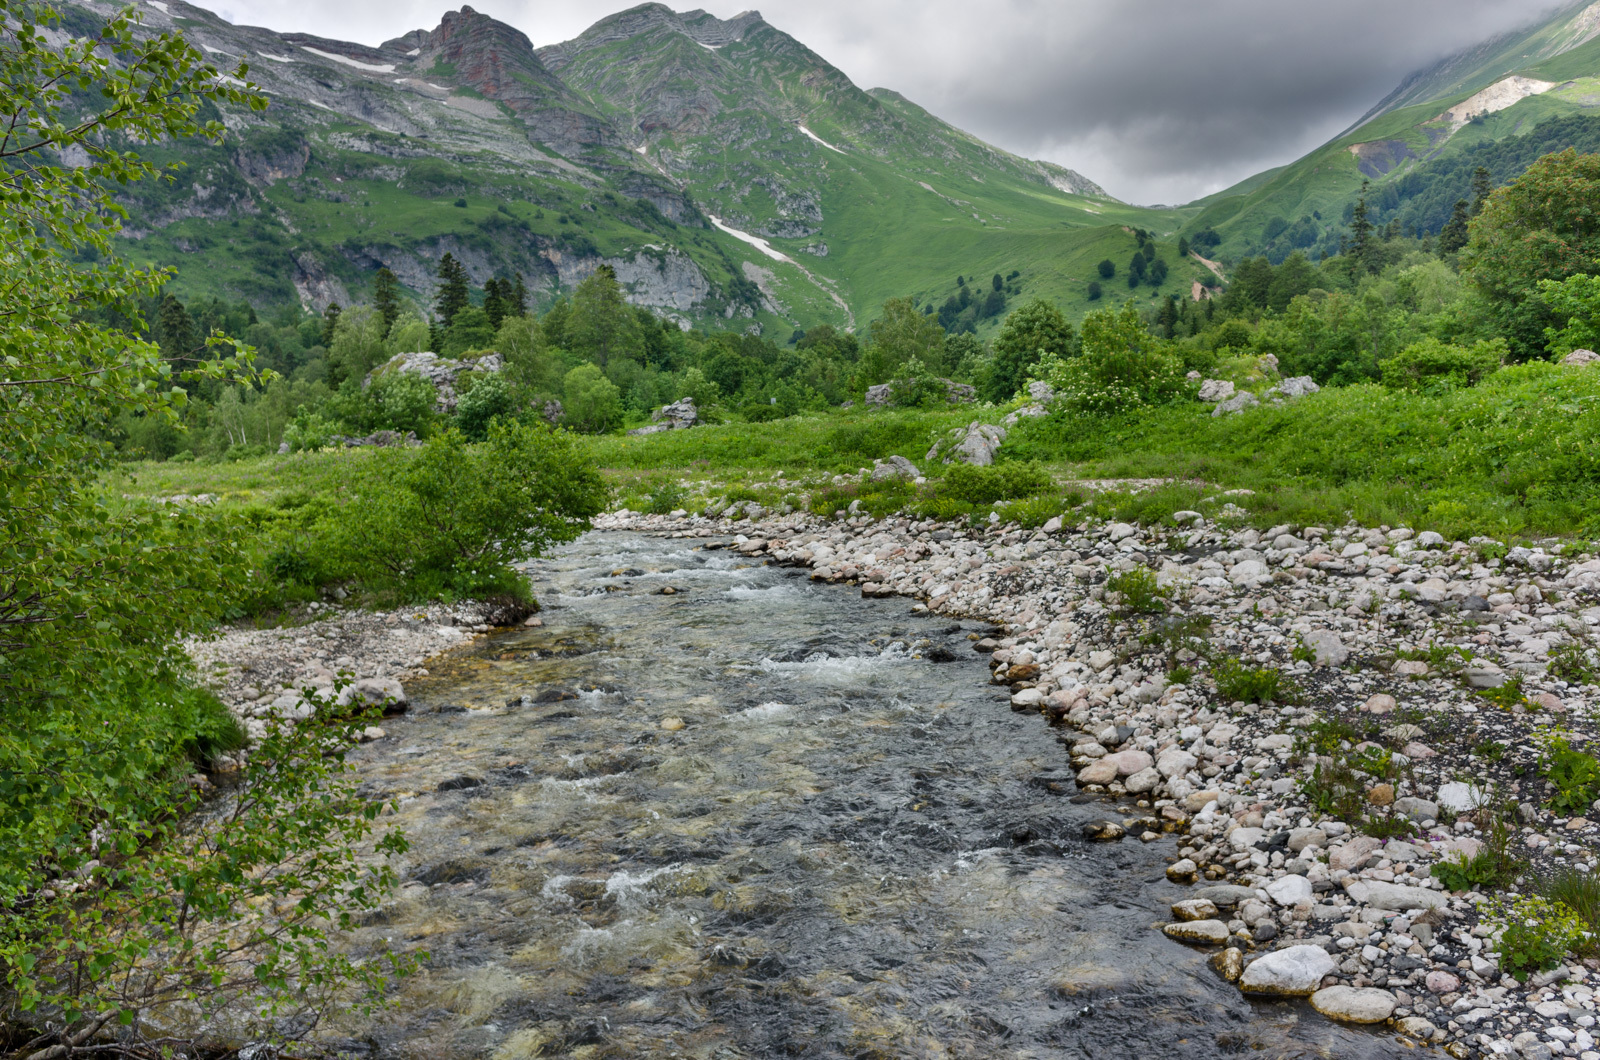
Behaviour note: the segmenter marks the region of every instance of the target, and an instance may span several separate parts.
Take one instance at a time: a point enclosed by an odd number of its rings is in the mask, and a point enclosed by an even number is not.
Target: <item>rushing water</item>
[[[358,752],[369,791],[403,798],[399,818],[414,841],[403,895],[361,933],[365,944],[427,949],[428,965],[376,1024],[340,1028],[372,1055],[403,1057],[857,1058],[1386,1057],[1401,1051],[1382,1036],[1330,1025],[1301,1004],[1252,1004],[1208,969],[1203,957],[1153,930],[1182,891],[1162,875],[1173,840],[1087,845],[1079,827],[1109,807],[1073,801],[1064,752],[1038,717],[1012,713],[967,637],[980,627],[910,613],[906,601],[874,600],[685,541],[593,533],[531,570],[546,626],[497,636],[411,691],[419,713],[389,723],[390,738]]]

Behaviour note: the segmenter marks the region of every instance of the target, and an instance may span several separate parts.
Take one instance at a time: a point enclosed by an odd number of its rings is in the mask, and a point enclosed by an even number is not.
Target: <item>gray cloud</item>
[[[982,5],[935,0],[760,0],[766,20],[797,37],[865,87],[892,87],[954,124],[1013,152],[1054,161],[1081,171],[1121,198],[1137,202],[1182,202],[1214,192],[1265,168],[1286,163],[1342,131],[1412,71],[1499,32],[1527,23],[1561,6],[1560,0],[1215,0],[1160,0],[1133,5],[1125,0],[992,0]],[[374,43],[419,26],[434,26],[445,7],[427,0],[348,0],[339,6],[304,0],[227,0],[227,14],[237,22]],[[624,2],[588,3],[571,0],[473,0],[474,7],[523,29],[538,45],[571,38],[608,13],[634,5]],[[705,7],[724,18],[737,12],[736,5],[711,2]]]

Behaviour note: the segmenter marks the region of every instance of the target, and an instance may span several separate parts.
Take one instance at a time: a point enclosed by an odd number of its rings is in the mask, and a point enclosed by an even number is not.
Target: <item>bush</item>
[[[1536,737],[1540,746],[1539,765],[1541,772],[1556,790],[1549,803],[1556,812],[1571,816],[1581,815],[1587,812],[1596,799],[1600,799],[1600,760],[1573,747],[1565,735],[1553,732],[1543,732]]]
[[[584,364],[569,371],[564,378],[564,422],[575,430],[585,433],[604,433],[615,429],[622,421],[623,410],[620,389],[608,379],[595,364]]]
[[[546,427],[494,422],[483,445],[469,446],[460,431],[449,430],[415,451],[389,450],[375,453],[355,499],[323,527],[333,569],[374,588],[391,589],[410,599],[442,595],[526,597],[526,584],[511,564],[540,554],[553,545],[575,539],[604,507],[608,493],[597,471],[581,457],[570,439]]]
[[[476,376],[470,389],[457,401],[456,424],[468,441],[480,442],[487,439],[490,423],[497,418],[508,420],[514,418],[519,410],[518,402],[510,384],[499,372]]]
[[[1587,925],[1575,911],[1560,902],[1539,896],[1528,895],[1515,898],[1509,902],[1499,901],[1490,907],[1489,920],[1503,929],[1498,942],[1501,967],[1520,981],[1524,983],[1532,972],[1554,969],[1574,947],[1591,943],[1593,938]]]
[[[1562,869],[1538,882],[1536,889],[1541,895],[1572,910],[1584,922],[1588,936],[1573,948],[1583,957],[1593,957],[1600,953],[1600,877],[1580,869]]]
[[[1391,389],[1433,393],[1474,385],[1500,369],[1509,352],[1504,340],[1480,341],[1470,348],[1445,344],[1431,337],[1403,349],[1380,364],[1382,384]]]
[[[1212,675],[1216,683],[1219,695],[1226,701],[1264,704],[1285,699],[1292,692],[1292,686],[1280,671],[1271,667],[1249,667],[1237,658],[1229,657],[1213,668]]]
[[[897,407],[908,408],[925,408],[942,407],[948,403],[948,390],[943,381],[934,375],[918,357],[913,356],[902,364],[890,384],[893,404]]]
[[[1033,370],[1034,377],[1052,384],[1063,407],[1082,413],[1104,415],[1171,401],[1187,391],[1181,361],[1167,353],[1162,341],[1152,336],[1131,302],[1118,311],[1102,310],[1091,312],[1084,320],[1079,355],[1066,358],[1046,350]]]
[[[987,467],[964,464],[951,464],[934,491],[940,496],[955,499],[970,505],[984,505],[1031,496],[1051,487],[1054,483],[1047,471],[1035,463],[1000,463]]]
[[[1120,610],[1128,614],[1153,614],[1163,612],[1166,606],[1165,595],[1159,587],[1155,574],[1146,567],[1140,566],[1113,575],[1107,580],[1106,590],[1119,598]]]

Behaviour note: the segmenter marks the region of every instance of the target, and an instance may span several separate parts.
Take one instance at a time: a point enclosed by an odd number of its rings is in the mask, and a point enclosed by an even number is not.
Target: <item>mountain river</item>
[[[401,895],[360,931],[359,945],[427,950],[426,970],[400,986],[399,1005],[368,1023],[323,1028],[366,1056],[406,1058],[897,1058],[1391,1057],[1403,1051],[1391,1037],[1328,1023],[1303,1004],[1250,1002],[1206,967],[1205,954],[1169,941],[1155,928],[1184,890],[1163,877],[1173,840],[1086,844],[1080,826],[1115,809],[1075,796],[1065,752],[1038,716],[1013,713],[968,637],[986,627],[911,613],[906,600],[874,600],[693,542],[594,532],[530,568],[546,625],[492,636],[410,688],[414,714],[385,723],[390,737],[354,752],[368,792],[402,799],[398,819],[413,840]]]

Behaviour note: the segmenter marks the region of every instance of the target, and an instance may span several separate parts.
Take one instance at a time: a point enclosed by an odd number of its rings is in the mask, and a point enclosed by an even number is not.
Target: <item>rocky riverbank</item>
[[[902,518],[823,521],[800,513],[776,516],[746,507],[716,516],[609,514],[596,527],[708,539],[756,559],[811,567],[813,579],[858,585],[863,594],[912,596],[917,609],[995,623],[1005,635],[977,641],[1018,710],[1038,712],[1057,729],[1078,776],[1061,794],[1106,798],[1118,813],[1093,826],[1091,839],[1176,840],[1168,877],[1196,888],[1173,908],[1172,939],[1215,948],[1218,973],[1258,996],[1303,996],[1330,1018],[1388,1025],[1410,1041],[1442,1046],[1451,1056],[1600,1057],[1593,1035],[1600,962],[1572,960],[1522,982],[1502,973],[1483,892],[1446,890],[1431,868],[1496,841],[1497,800],[1510,799],[1510,852],[1528,861],[1524,876],[1564,868],[1594,871],[1600,830],[1586,816],[1555,813],[1538,766],[1539,734],[1559,729],[1577,747],[1594,736],[1589,709],[1600,701],[1592,675],[1573,668],[1600,621],[1600,563],[1593,555],[1456,543],[1403,528],[1277,526],[1264,534],[1179,513],[1180,525],[1151,529],[1116,523],[973,530]]]
[[[205,682],[234,713],[254,739],[261,735],[269,717],[305,718],[314,712],[308,697],[342,695],[347,702],[354,695],[392,710],[404,710],[408,703],[403,681],[428,676],[427,661],[441,653],[461,648],[490,631],[499,617],[492,608],[471,604],[432,605],[377,612],[316,603],[294,617],[300,623],[269,629],[229,629],[210,639],[189,641],[185,646]],[[368,728],[367,738],[382,737],[381,727]],[[224,771],[238,764],[225,759],[217,764]]]

